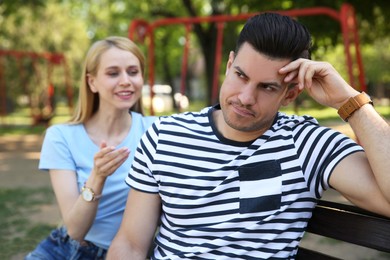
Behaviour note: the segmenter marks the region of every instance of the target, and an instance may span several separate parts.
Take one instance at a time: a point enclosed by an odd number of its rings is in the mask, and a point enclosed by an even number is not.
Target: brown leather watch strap
[[[349,117],[357,110],[364,105],[370,103],[368,104],[373,104],[373,103],[369,96],[364,92],[361,93],[349,99],[349,100],[338,109],[338,113],[341,118],[346,122],[348,122]]]

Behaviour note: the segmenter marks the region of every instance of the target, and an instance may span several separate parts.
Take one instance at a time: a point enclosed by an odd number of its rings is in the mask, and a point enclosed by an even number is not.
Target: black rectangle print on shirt
[[[249,213],[274,211],[280,209],[281,199],[281,190],[282,186],[281,169],[279,162],[275,160],[271,161],[261,162],[253,166],[243,166],[238,169],[240,182],[240,214]]]

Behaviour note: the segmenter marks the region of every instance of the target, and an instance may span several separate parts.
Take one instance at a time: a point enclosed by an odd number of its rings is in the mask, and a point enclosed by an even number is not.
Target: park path
[[[29,187],[31,188],[46,187],[51,184],[47,174],[38,170],[38,162],[40,154],[40,148],[42,141],[42,137],[39,135],[26,135],[20,136],[9,135],[0,137],[0,171],[1,177],[0,188],[8,188]]]
[[[38,171],[38,164],[41,144],[43,139],[41,135],[28,135],[18,136],[8,135],[6,136],[0,136],[0,189],[5,188],[31,188],[50,187],[50,180],[47,172]],[[343,259],[351,260],[366,259],[374,259],[379,260],[390,259],[390,255],[384,256],[376,251],[344,243],[336,243],[310,234],[310,236],[301,241],[304,246],[325,252],[334,252],[334,255]],[[54,202],[53,205],[45,205],[41,207],[40,211],[29,216],[30,220],[57,225],[60,221],[60,214],[57,206]],[[331,190],[325,193],[324,199],[343,202],[347,201],[335,191]],[[353,138],[353,134],[348,125],[342,124],[332,126]],[[23,259],[23,253],[21,253],[11,259],[16,260]]]
[[[0,189],[5,188],[9,189],[28,188],[34,188],[51,187],[49,173],[38,170],[38,165],[40,153],[40,149],[43,138],[39,135],[22,135],[18,136],[11,135],[7,136],[0,136]],[[57,205],[55,203],[52,205],[43,205],[38,213],[31,215],[31,220],[55,225],[58,224],[61,218]]]

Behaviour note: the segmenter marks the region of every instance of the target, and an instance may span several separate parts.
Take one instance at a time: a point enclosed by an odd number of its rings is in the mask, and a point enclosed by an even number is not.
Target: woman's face
[[[99,109],[110,109],[127,110],[133,106],[141,97],[143,84],[144,84],[143,71],[142,73],[139,59],[131,52],[112,47],[102,54],[96,75],[88,74],[88,82],[92,92],[98,93],[100,101],[99,104]]]

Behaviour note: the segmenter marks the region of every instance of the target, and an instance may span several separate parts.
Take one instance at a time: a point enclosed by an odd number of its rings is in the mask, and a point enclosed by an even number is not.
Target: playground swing
[[[50,62],[48,62],[47,67],[47,79],[44,85],[48,86],[46,87],[40,88],[38,95],[35,97],[35,101],[31,96],[34,93],[30,92],[30,100],[35,102],[30,102],[31,112],[31,116],[33,120],[33,125],[43,124],[47,125],[53,117],[55,113],[55,91],[54,86],[51,79],[52,75],[52,68]],[[39,79],[37,83],[42,82],[42,78],[36,62],[34,60],[33,65],[35,74]]]
[[[52,80],[53,66],[58,65],[63,65],[65,81],[65,84],[69,109],[73,110],[73,91],[70,84],[69,73],[65,58],[62,54],[54,53],[42,53],[28,52],[9,50],[0,50],[0,57],[3,56],[12,57],[16,59],[19,74],[21,82],[20,84],[23,92],[26,96],[27,103],[30,109],[30,115],[32,119],[32,124],[35,125],[43,124],[48,126],[55,113],[56,104],[55,101],[55,87]],[[4,116],[8,114],[7,107],[7,93],[6,82],[4,74],[4,63],[0,62],[0,102],[2,105],[0,108],[0,116]],[[45,87],[29,88],[28,81],[31,81],[26,73],[26,69],[23,64],[26,60],[31,62],[30,68],[28,68],[34,72],[31,78],[35,80],[35,86],[42,86],[42,81],[44,86]],[[47,67],[46,80],[43,80],[41,73],[40,65]],[[40,60],[46,63],[44,64],[39,64]]]

